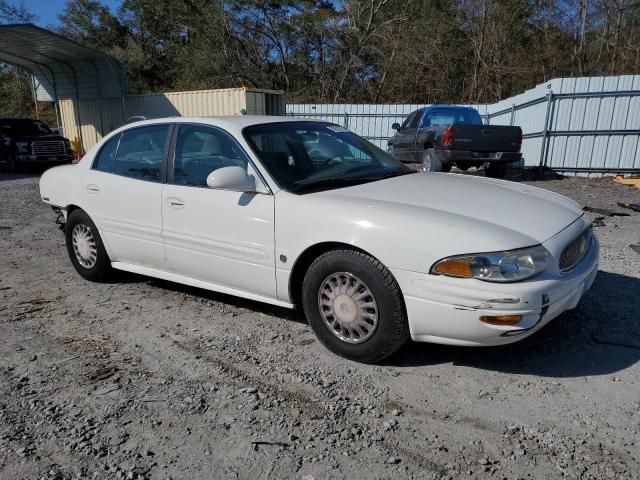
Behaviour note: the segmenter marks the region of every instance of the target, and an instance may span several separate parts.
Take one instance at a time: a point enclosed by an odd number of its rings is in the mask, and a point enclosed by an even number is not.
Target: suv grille
[[[561,272],[565,273],[569,271],[573,268],[585,257],[589,250],[591,241],[592,231],[591,227],[590,227],[573,240],[563,251],[561,255],[559,264]]]
[[[33,154],[40,156],[53,156],[62,155],[66,153],[64,142],[59,140],[54,141],[35,141],[33,144]]]

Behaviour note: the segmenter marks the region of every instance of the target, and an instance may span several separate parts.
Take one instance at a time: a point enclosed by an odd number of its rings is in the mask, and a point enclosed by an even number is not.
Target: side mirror
[[[392,129],[395,130],[400,130],[400,124],[396,122],[392,124]]]
[[[50,130],[55,134],[60,134],[60,132],[58,128],[54,128]]]
[[[256,183],[255,178],[247,173],[246,170],[238,166],[229,166],[217,169],[209,174],[206,181],[208,187],[212,189],[229,190],[243,192],[256,192]]]

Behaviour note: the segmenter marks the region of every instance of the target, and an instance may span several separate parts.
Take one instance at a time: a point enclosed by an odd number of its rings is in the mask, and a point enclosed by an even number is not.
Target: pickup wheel
[[[107,279],[112,270],[110,261],[96,226],[84,210],[76,209],[69,216],[65,226],[65,236],[67,249],[71,262],[78,273],[84,278],[88,280],[99,282]]]
[[[17,171],[18,163],[14,156],[12,155],[8,155],[4,161],[0,161],[0,165],[10,173],[14,173]]]
[[[438,158],[433,148],[426,148],[423,154],[422,167],[422,172],[439,172],[443,170],[442,163]]]
[[[353,248],[328,251],[316,259],[309,268],[303,281],[302,300],[305,315],[319,340],[332,352],[349,359],[365,363],[377,363],[394,353],[408,340],[409,332],[405,306],[401,291],[395,279],[386,267],[376,259]]]
[[[501,179],[505,178],[507,170],[507,163],[489,163],[485,165],[485,170],[486,176],[492,178]]]

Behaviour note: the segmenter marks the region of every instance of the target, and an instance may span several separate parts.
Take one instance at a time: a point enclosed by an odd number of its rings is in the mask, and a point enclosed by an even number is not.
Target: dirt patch
[[[640,255],[628,246],[640,243],[640,213],[627,209],[628,217],[605,217],[596,231],[602,246],[601,270],[591,291],[577,310],[564,314],[527,341],[500,348],[469,349],[410,343],[382,366],[360,365],[334,356],[321,346],[296,312],[129,274],[108,285],[84,282],[71,267],[52,211],[38,200],[37,178],[0,177],[0,226],[0,273],[0,479],[116,478],[201,479],[218,478],[366,479],[393,478],[635,478],[639,477],[640,393],[640,323]],[[617,202],[640,203],[640,192],[605,179],[572,178],[525,182],[568,195],[584,206],[617,210]]]

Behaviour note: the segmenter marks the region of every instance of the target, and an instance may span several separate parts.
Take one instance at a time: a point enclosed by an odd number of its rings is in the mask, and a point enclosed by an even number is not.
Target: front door
[[[83,188],[89,212],[98,228],[110,255],[111,261],[128,263],[160,269],[164,268],[165,253],[162,238],[162,215],[163,163],[168,146],[170,125],[163,124],[134,128],[114,136],[104,144],[98,153],[91,168],[85,175]]]
[[[227,166],[240,166],[252,173],[252,168],[245,153],[230,135],[223,130],[210,126],[195,124],[178,124],[173,159],[169,163],[169,177],[162,194],[163,236],[170,270],[180,275],[226,287],[268,297],[276,297],[274,249],[274,198],[272,194],[249,193],[212,189],[207,187],[206,178],[212,171]]]
[[[404,121],[393,139],[393,150],[395,158],[403,162],[413,162],[413,154],[416,130],[414,122],[418,112],[412,112]]]

